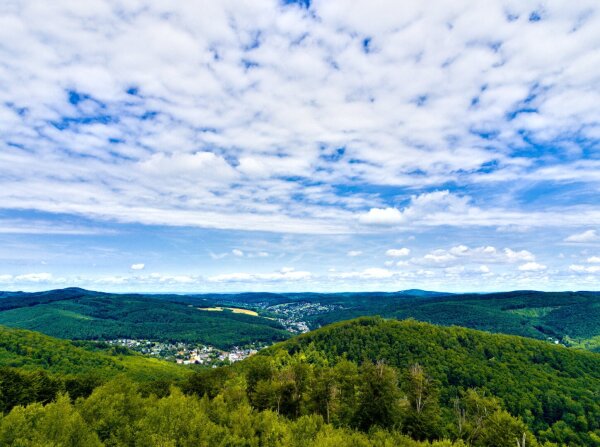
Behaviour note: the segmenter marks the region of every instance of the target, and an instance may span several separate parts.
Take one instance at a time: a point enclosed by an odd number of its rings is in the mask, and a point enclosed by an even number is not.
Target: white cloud
[[[98,278],[94,280],[93,279],[93,283],[103,285],[121,285],[126,284],[130,281],[128,277],[120,276],[106,276],[104,277]]]
[[[372,208],[366,213],[359,215],[359,221],[364,224],[383,225],[395,225],[429,219],[438,219],[442,216],[464,213],[468,213],[470,209],[468,205],[470,198],[465,196],[458,196],[445,189],[444,191],[438,191],[411,196],[410,204],[401,210],[394,208]]]
[[[42,258],[57,270],[57,258],[28,242],[27,250],[13,250],[4,241],[25,241],[25,234],[58,234],[68,253],[88,235],[108,235],[124,223],[188,228],[197,227],[237,231],[233,235],[207,231],[211,259],[258,258],[269,279],[298,273],[276,270],[281,263],[315,262],[314,269],[335,265],[338,252],[352,257],[358,247],[393,247],[408,234],[418,235],[411,248],[425,255],[386,260],[384,270],[364,270],[367,256],[353,259],[357,284],[365,277],[401,278],[395,268],[425,278],[447,274],[482,277],[479,266],[488,266],[508,283],[521,273],[514,267],[550,258],[563,249],[569,262],[584,263],[575,243],[599,243],[600,207],[588,198],[600,186],[600,162],[588,153],[600,142],[597,33],[600,28],[600,8],[596,1],[545,2],[542,21],[527,20],[537,5],[527,2],[447,2],[434,8],[424,2],[360,1],[313,1],[310,12],[278,2],[146,2],[143,8],[131,1],[41,2],[22,0],[2,9],[0,24],[0,56],[0,121],[4,124],[0,146],[0,245],[7,265],[38,266]],[[153,277],[134,270],[128,277],[106,275],[102,284],[184,284],[201,287],[207,280],[188,271],[189,259],[180,262],[181,274]],[[315,237],[306,251],[289,242],[253,245],[249,231],[265,232],[267,240],[309,234]],[[206,262],[206,275],[218,276],[226,262]],[[557,234],[570,235],[559,251],[549,243]],[[529,193],[534,185],[544,193],[542,202]],[[258,285],[257,273],[238,273]],[[533,147],[553,147],[551,152],[529,150]],[[12,211],[28,217],[9,220]],[[2,281],[16,281],[15,271]],[[78,254],[82,267],[89,260]]]
[[[545,5],[547,13],[540,22],[529,22],[532,4],[494,1],[485,4],[449,3],[432,10],[426,3],[412,2],[399,9],[395,1],[313,2],[310,13],[275,2],[216,3],[198,5],[194,2],[150,3],[141,9],[134,2],[118,1],[112,6],[94,0],[82,7],[66,0],[58,0],[49,5],[27,1],[16,2],[3,12],[0,39],[14,44],[0,49],[5,66],[1,73],[0,116],[6,130],[0,152],[0,207],[83,215],[94,219],[149,224],[300,233],[348,233],[368,231],[371,225],[519,227],[597,225],[600,219],[597,207],[585,203],[566,206],[549,204],[534,213],[502,187],[516,180],[579,181],[587,188],[600,182],[598,160],[582,159],[578,141],[598,142],[599,94],[591,87],[597,83],[596,33],[600,18],[596,1],[583,0],[566,8],[558,3]],[[393,186],[413,193],[386,199],[368,188],[338,193],[337,185]],[[562,156],[523,156],[522,149],[531,143],[552,143]],[[461,184],[462,193],[443,190],[449,184]],[[369,37],[369,52],[362,42]]]
[[[16,235],[21,234],[60,235],[103,235],[114,234],[114,231],[104,228],[92,226],[75,225],[52,221],[27,219],[0,219],[0,234],[12,234]]]
[[[600,273],[600,266],[587,266],[574,264],[569,266],[569,270],[570,270],[577,273],[587,273],[591,274]]]
[[[259,251],[261,252],[253,253],[248,254],[248,257],[259,257],[264,258],[269,257],[269,253],[265,251]]]
[[[567,242],[580,243],[595,242],[600,241],[600,237],[595,230],[586,230],[586,231],[568,236],[565,240]]]
[[[446,274],[453,275],[458,275],[462,273],[466,270],[464,266],[451,266],[453,267],[448,267],[444,269],[444,271]]]
[[[471,257],[476,256],[496,256],[497,252],[496,248],[492,246],[485,246],[479,247],[472,249],[465,245],[461,245],[453,247],[448,251],[453,255],[456,256],[467,256]],[[512,251],[508,249],[504,249],[507,250],[512,253]]]
[[[217,260],[222,259],[228,256],[228,253],[215,253],[211,251],[209,251],[209,253],[210,257],[214,260]]]
[[[19,282],[32,282],[36,283],[41,282],[48,282],[53,280],[53,275],[50,273],[30,273],[18,275],[14,277],[14,282],[18,283]]]
[[[347,256],[352,257],[357,257],[361,255],[362,255],[363,252],[359,250],[351,250],[347,252]]]
[[[411,251],[410,249],[403,247],[404,248],[396,249],[388,249],[386,252],[386,256],[395,257],[404,257],[409,255]]]
[[[444,250],[436,250],[431,253],[427,254],[423,257],[423,260],[434,263],[445,263],[450,261],[454,261],[456,258],[455,256],[449,253]]]
[[[13,280],[13,275],[7,274],[1,274],[0,277],[0,283],[11,283]]]
[[[232,252],[233,255],[237,257],[242,257],[244,256],[244,252],[242,250],[238,249],[233,249]]]
[[[145,264],[141,263],[135,263],[137,264],[133,264],[129,267],[133,270],[143,270],[145,268]]]
[[[162,153],[156,153],[152,155],[146,160],[140,163],[140,168],[148,175],[155,179],[160,178],[163,183],[173,180],[179,184],[182,179],[187,178],[199,183],[209,182],[226,183],[236,178],[235,170],[222,158],[210,152],[197,152],[192,154],[184,153],[174,153],[170,154]]]
[[[174,283],[185,284],[189,284],[197,282],[197,279],[191,276],[187,275],[177,275],[173,276],[162,276],[160,280],[162,281],[160,282]]]
[[[530,252],[526,250],[515,250],[508,248],[501,250],[489,245],[472,248],[462,244],[447,249],[437,249],[432,251],[419,259],[417,258],[410,260],[416,264],[424,264],[441,267],[453,264],[476,264],[480,263],[507,264],[529,261],[535,261],[535,256]]]
[[[384,279],[391,278],[397,273],[387,269],[372,267],[371,268],[367,268],[361,271],[347,272],[341,272],[332,274],[331,276],[338,279],[359,279],[363,280]]]
[[[282,268],[280,271],[268,273],[251,273],[243,272],[223,274],[215,275],[208,278],[208,281],[213,282],[254,282],[258,281],[263,282],[274,282],[297,281],[309,280],[312,278],[312,274],[307,271],[297,271],[292,268]]]
[[[535,257],[532,253],[526,250],[514,251],[509,248],[505,248],[504,253],[506,257],[510,261],[515,261],[513,262],[522,261],[534,261]]]
[[[361,223],[379,225],[391,225],[403,223],[405,219],[403,214],[397,209],[388,207],[389,208],[372,208],[365,214],[359,215],[359,220]]]
[[[517,268],[521,271],[539,271],[546,270],[547,267],[545,265],[535,262],[528,262],[526,263],[521,265]]]
[[[587,260],[588,263],[600,263],[600,256],[591,256],[593,257],[589,257]]]

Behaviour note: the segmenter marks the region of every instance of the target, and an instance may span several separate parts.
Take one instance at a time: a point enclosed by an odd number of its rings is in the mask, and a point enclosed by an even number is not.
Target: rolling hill
[[[52,440],[57,445],[216,445],[323,446],[352,445],[359,446],[452,447],[499,447],[515,445],[588,447],[600,445],[600,355],[517,336],[495,334],[463,328],[438,326],[411,320],[399,321],[367,317],[336,323],[276,344],[233,366],[190,372],[172,364],[149,360],[127,352],[98,349],[89,344],[59,340],[29,331],[0,328],[0,412],[0,443],[7,445],[35,445]],[[82,397],[74,403],[59,393],[66,390],[73,397]],[[101,380],[88,380],[93,371],[102,373]]]
[[[86,340],[102,340],[125,338],[210,344],[222,348],[256,342],[271,342],[286,339],[289,335],[278,322],[271,319],[225,311],[221,312],[205,312],[188,303],[182,303],[180,296],[129,295],[109,294],[73,288],[39,293],[14,293],[0,298],[0,325],[35,330],[58,338]]]
[[[600,351],[600,292],[553,292],[519,291],[483,294],[446,294],[416,290],[409,290],[395,293],[374,292],[317,294],[313,293],[215,295],[185,296],[183,300],[207,299],[217,303],[251,307],[259,310],[285,314],[304,321],[313,329],[335,322],[366,316],[379,315],[388,318],[404,319],[409,318],[441,325],[455,325],[497,333],[503,333],[555,341],[585,349]]]
[[[200,342],[223,348],[259,341],[268,343],[283,340],[291,335],[276,321],[300,322],[313,329],[335,322],[366,316],[380,316],[402,320],[408,318],[443,325],[455,325],[491,332],[524,336],[600,352],[600,292],[552,292],[520,291],[484,294],[448,294],[418,290],[394,292],[325,293],[264,293],[172,295],[112,294],[71,288],[37,293],[0,292],[0,324],[39,331],[53,336],[70,339],[110,339],[119,337],[170,341]],[[203,312],[196,309],[215,306],[241,307],[258,311],[259,317],[229,312]]]
[[[172,363],[142,356],[123,348],[73,342],[54,338],[37,332],[10,328],[0,326],[0,413],[9,409],[18,404],[25,404],[38,401],[45,402],[51,401],[59,393],[67,391],[72,397],[85,396],[100,384],[116,377],[121,377],[136,381],[149,390],[158,391],[155,384],[180,382],[190,374],[190,370]]]
[[[328,386],[340,393],[357,369],[349,365],[384,365],[395,370],[400,382],[410,381],[410,374],[416,364],[424,371],[424,383],[429,383],[431,395],[439,402],[439,410],[440,426],[452,426],[456,420],[456,406],[474,390],[480,396],[493,397],[512,415],[521,419],[538,438],[554,442],[584,446],[600,444],[600,355],[572,349],[522,337],[490,333],[457,327],[444,327],[410,320],[404,321],[387,320],[376,317],[367,317],[336,323],[275,345],[231,368],[245,375],[250,387],[255,383],[250,399],[257,389],[256,378],[265,378],[274,389],[280,389],[282,380],[292,382],[290,390],[302,388],[296,381],[305,379],[313,389],[323,385],[320,380],[331,380]],[[307,388],[307,396],[297,396],[295,405],[288,403],[290,413],[301,413],[310,392]],[[300,377],[305,374],[314,374],[314,382]],[[346,401],[356,403],[361,393]],[[362,387],[358,376],[353,387]],[[452,434],[439,427],[438,433]],[[411,394],[409,390],[401,386],[402,392]],[[261,405],[262,395],[254,401]],[[209,377],[211,372],[198,373]]]

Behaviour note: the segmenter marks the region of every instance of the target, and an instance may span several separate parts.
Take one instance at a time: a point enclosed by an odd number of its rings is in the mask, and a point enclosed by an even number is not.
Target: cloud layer
[[[71,1],[7,0],[0,5],[0,215],[0,234],[16,242],[19,235],[99,236],[138,224],[150,228],[180,227],[223,230],[241,240],[208,244],[211,262],[266,263],[262,272],[246,270],[200,273],[178,268],[169,278],[216,278],[254,283],[326,277],[327,268],[338,269],[330,280],[397,279],[403,262],[419,266],[426,278],[433,265],[455,276],[493,273],[492,265],[505,262],[523,275],[548,274],[554,262],[536,259],[521,232],[540,245],[582,250],[600,243],[600,89],[600,7],[592,0],[573,2],[495,0],[483,3],[460,0],[432,6],[423,2],[353,1],[280,2],[272,0],[203,2]],[[274,239],[309,234],[321,241],[339,236],[343,242],[337,264],[282,272]],[[375,266],[367,239],[384,234],[391,254]],[[560,269],[570,275],[596,274],[579,252]],[[0,264],[11,278],[30,274],[7,254]],[[410,245],[396,235],[429,232],[431,241]],[[245,246],[253,237],[243,232],[271,233],[263,246]],[[328,257],[318,246],[291,259]],[[145,268],[132,254],[129,271]],[[467,257],[480,263],[459,272]],[[452,240],[442,240],[450,227],[458,236]],[[129,254],[126,242],[117,249]]]
[[[590,182],[598,188],[599,92],[592,87],[600,82],[599,19],[595,1],[572,4],[498,1],[477,5],[462,0],[433,10],[420,2],[354,2],[352,8],[341,2],[314,2],[307,8],[270,1],[203,4],[150,2],[142,9],[136,3],[91,1],[79,6],[66,2],[5,2],[1,11],[0,115],[5,126],[2,133],[0,207],[72,213],[127,222],[289,232],[347,232],[374,224],[408,225],[428,219],[437,224],[465,224],[465,213],[476,225],[519,224],[528,208],[504,202],[493,206],[472,190],[475,184],[555,182]],[[551,200],[527,221],[535,226],[561,223]],[[581,223],[596,224],[600,221],[597,208],[574,202],[566,214],[577,212]],[[397,193],[389,198],[368,185],[395,187]],[[464,191],[449,191],[447,184],[464,184]]]

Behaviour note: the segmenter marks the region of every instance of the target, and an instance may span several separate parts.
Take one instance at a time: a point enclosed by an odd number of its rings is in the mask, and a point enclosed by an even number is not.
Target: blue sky
[[[433,7],[417,1],[312,1],[292,2],[28,1],[6,1],[0,7],[0,290],[35,290],[71,286],[113,291],[394,290],[417,288],[454,291],[599,289],[600,280],[600,9],[595,1],[443,1]]]

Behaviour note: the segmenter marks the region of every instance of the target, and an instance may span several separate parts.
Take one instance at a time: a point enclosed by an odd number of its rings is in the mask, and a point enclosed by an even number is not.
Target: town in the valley
[[[223,350],[213,346],[194,343],[172,342],[165,342],[142,339],[119,338],[112,340],[107,340],[106,343],[112,346],[121,346],[144,355],[155,357],[186,365],[200,365],[208,367],[217,367],[233,363],[244,359],[270,345],[266,343],[254,343],[243,346],[235,346],[227,350]],[[256,306],[258,311],[266,311],[277,316],[276,320],[290,333],[297,334],[309,332],[310,328],[304,320],[305,316],[318,314],[330,311],[342,306],[313,303],[299,302],[297,303],[287,303],[269,306],[260,303]],[[201,310],[222,310],[226,308],[215,308]],[[245,310],[240,307],[238,311]],[[233,303],[239,305],[243,303]]]
[[[167,360],[186,365],[222,366],[242,360],[254,354],[259,350],[267,346],[267,344],[254,344],[242,347],[234,347],[228,350],[222,350],[212,346],[199,344],[179,343],[170,343],[141,339],[129,339],[124,338],[105,341],[108,344],[114,346],[121,346],[142,354]]]

